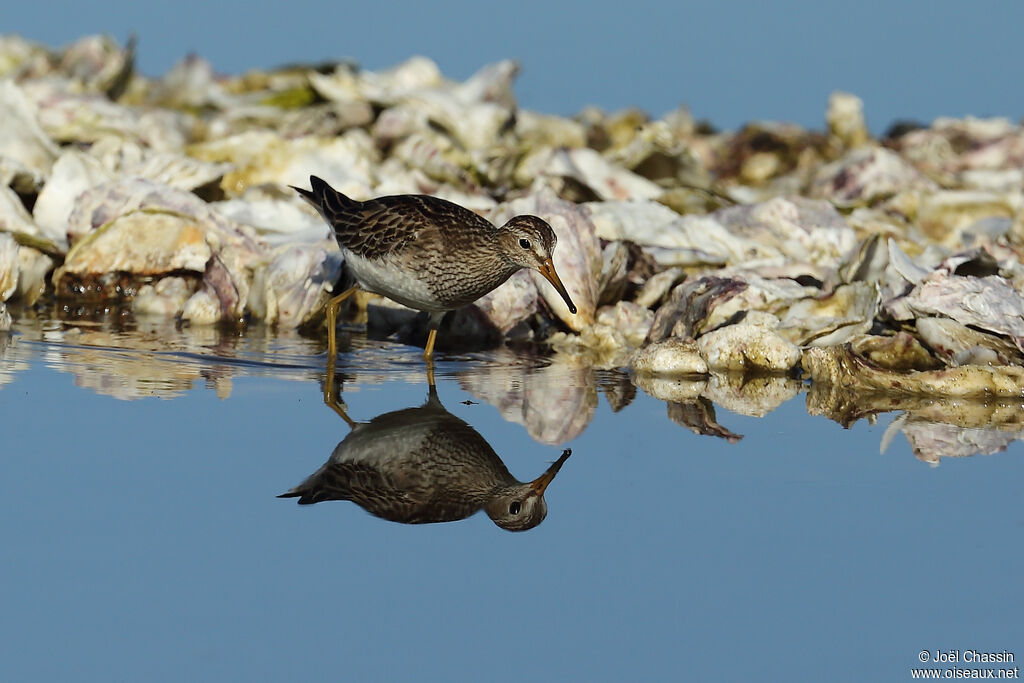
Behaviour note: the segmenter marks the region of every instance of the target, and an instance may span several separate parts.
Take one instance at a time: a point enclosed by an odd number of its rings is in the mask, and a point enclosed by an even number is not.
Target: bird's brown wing
[[[332,227],[339,245],[364,258],[378,258],[401,252],[414,244],[423,245],[434,241],[442,253],[454,235],[487,233],[495,229],[490,223],[475,213],[453,203],[423,195],[395,195],[362,202],[357,206],[346,207],[325,202],[324,214]]]
[[[425,195],[399,195],[387,196],[362,202],[352,199],[331,187],[327,182],[315,176],[310,176],[311,190],[292,186],[300,195],[314,206],[331,227],[340,246],[363,258],[376,259],[403,251],[413,244],[435,242],[436,246],[431,251],[444,253],[451,239],[459,236],[463,242],[467,237],[480,239],[497,230],[490,222],[471,211],[449,201]]]

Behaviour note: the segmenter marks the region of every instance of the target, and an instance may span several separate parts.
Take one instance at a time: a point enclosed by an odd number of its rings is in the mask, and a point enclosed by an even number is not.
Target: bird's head
[[[508,531],[524,531],[539,525],[546,517],[547,507],[544,497],[544,492],[565,461],[571,454],[571,449],[565,449],[557,461],[552,464],[544,474],[531,482],[521,484],[504,489],[487,504],[486,512],[495,524]]]
[[[575,314],[577,310],[555,270],[551,255],[558,239],[548,223],[539,217],[530,215],[520,215],[512,218],[502,227],[499,238],[502,246],[502,251],[508,260],[519,266],[536,270],[552,284],[566,303],[570,312]]]

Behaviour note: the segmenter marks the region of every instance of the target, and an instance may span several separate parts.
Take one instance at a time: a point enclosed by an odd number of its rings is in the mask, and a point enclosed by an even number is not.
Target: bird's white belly
[[[366,259],[346,251],[345,258],[351,272],[362,288],[387,297],[408,307],[427,312],[441,312],[447,309],[440,306],[435,295],[425,282],[414,273],[408,270],[391,266],[386,261]]]

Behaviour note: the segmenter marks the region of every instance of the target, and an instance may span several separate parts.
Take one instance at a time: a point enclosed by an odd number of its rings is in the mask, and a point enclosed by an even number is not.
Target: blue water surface
[[[3,617],[0,621],[0,679],[14,681],[416,680],[420,681],[625,680],[909,680],[920,651],[954,648],[1022,653],[1022,450],[1016,441],[1003,453],[942,459],[937,467],[918,460],[900,435],[882,455],[878,447],[891,415],[848,428],[806,413],[803,393],[761,419],[717,409],[718,422],[743,438],[737,442],[695,434],[667,418],[666,403],[641,392],[619,412],[611,411],[603,389],[628,379],[618,373],[554,373],[547,388],[537,359],[509,364],[508,356],[441,356],[437,365],[438,394],[447,409],[479,431],[519,479],[535,478],[567,446],[574,451],[547,492],[548,517],[538,528],[522,533],[506,533],[482,514],[454,523],[412,526],[380,520],[347,501],[304,506],[276,497],[317,469],[349,431],[344,421],[322,403],[323,345],[307,340],[193,340],[193,346],[142,349],[133,337],[19,333],[3,342],[0,379]],[[342,351],[338,369],[349,414],[360,421],[424,402],[428,388],[418,348],[365,342]],[[517,395],[532,396],[549,421],[558,414],[543,398],[575,387],[591,416],[580,433],[562,442],[551,428],[540,444],[530,408],[514,406]]]

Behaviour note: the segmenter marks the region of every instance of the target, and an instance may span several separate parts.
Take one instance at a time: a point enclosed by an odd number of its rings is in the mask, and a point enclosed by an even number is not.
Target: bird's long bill
[[[531,488],[535,491],[537,495],[542,495],[547,487],[555,477],[565,461],[568,459],[572,452],[571,449],[565,449],[560,457],[549,467],[547,471],[531,483]]]
[[[539,271],[555,288],[568,306],[569,311],[573,314],[577,314],[577,309],[556,272],[550,256],[540,266]]]

